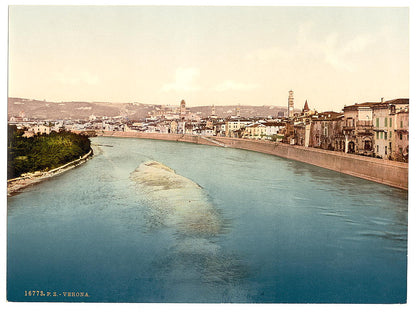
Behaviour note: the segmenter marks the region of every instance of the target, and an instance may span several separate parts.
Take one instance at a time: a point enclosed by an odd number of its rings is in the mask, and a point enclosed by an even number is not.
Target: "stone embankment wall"
[[[394,161],[385,160],[374,158],[337,152],[278,143],[226,138],[220,138],[217,140],[224,143],[230,147],[237,148],[260,152],[274,155],[307,163],[354,176],[396,187],[403,189],[408,189],[408,164]]]
[[[224,145],[228,147],[242,149],[264,153],[299,161],[354,176],[399,188],[408,190],[408,164],[399,162],[379,159],[337,152],[291,145],[266,141],[258,141],[243,139],[220,137],[214,137],[204,138],[200,136],[192,135],[167,134],[123,132],[103,132],[98,135],[108,136],[125,137],[133,137],[147,139],[153,139],[185,142],[217,146]]]

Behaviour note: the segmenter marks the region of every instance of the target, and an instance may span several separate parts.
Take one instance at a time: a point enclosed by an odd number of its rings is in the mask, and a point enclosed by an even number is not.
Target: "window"
[[[403,128],[403,120],[401,120],[400,123],[400,128]]]
[[[385,117],[384,124],[385,127],[387,127],[387,117]]]
[[[376,148],[377,152],[378,154],[379,152],[379,146],[378,144]]]
[[[376,136],[378,140],[379,138],[379,132],[375,132],[378,134]],[[377,147],[378,147],[378,146],[377,145]]]
[[[379,125],[379,118],[376,118],[376,126],[378,129]]]
[[[389,127],[392,127],[392,119],[390,116],[389,121]]]
[[[389,138],[392,138],[392,131],[389,131]]]
[[[386,156],[387,154],[387,146],[385,146],[385,151],[384,149]]]
[[[387,132],[384,132],[384,139],[387,140]]]
[[[403,138],[402,133],[399,134],[400,140],[404,139]]]

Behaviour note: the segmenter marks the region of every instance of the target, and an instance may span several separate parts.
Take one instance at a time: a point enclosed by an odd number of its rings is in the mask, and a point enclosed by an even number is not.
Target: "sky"
[[[8,96],[53,101],[88,101],[133,102],[178,105],[183,98],[189,106],[216,105],[246,105],[287,106],[288,90],[294,90],[295,108],[302,108],[307,99],[309,107],[322,111],[341,111],[344,105],[365,102],[409,97],[409,9],[405,7],[346,7],[218,6],[9,6],[9,61]]]

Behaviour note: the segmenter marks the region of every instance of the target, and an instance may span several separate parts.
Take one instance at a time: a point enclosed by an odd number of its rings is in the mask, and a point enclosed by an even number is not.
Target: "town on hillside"
[[[8,122],[26,131],[24,135],[28,137],[40,134],[48,134],[52,131],[58,132],[63,130],[81,132],[92,136],[104,134],[108,132],[126,132],[172,134],[184,134],[204,136],[230,137],[254,140],[265,140],[360,155],[404,162],[408,162],[409,144],[409,98],[403,98],[388,100],[382,99],[378,102],[356,103],[352,105],[344,106],[342,112],[326,111],[322,113],[310,108],[307,99],[301,110],[294,108],[294,92],[289,90],[287,110],[278,112],[276,116],[255,116],[242,114],[242,107],[237,106],[232,114],[226,117],[220,116],[216,113],[216,106],[211,106],[211,112],[206,117],[192,111],[183,99],[178,106],[152,106],[145,118],[130,119],[125,116],[97,116],[93,114],[84,119],[43,119],[26,117],[24,111],[20,111],[17,116],[9,116]]]

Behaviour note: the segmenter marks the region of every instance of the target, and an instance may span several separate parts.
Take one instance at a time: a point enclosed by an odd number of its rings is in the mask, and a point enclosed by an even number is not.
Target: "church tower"
[[[294,113],[294,93],[291,89],[289,92],[288,103],[288,117],[291,118],[293,117]]]
[[[212,105],[211,109],[211,113],[210,118],[215,119],[219,118],[218,117],[216,114],[216,110],[214,105]]]
[[[185,117],[186,113],[186,104],[184,100],[182,100],[180,104],[180,117],[182,117],[180,118]]]
[[[302,115],[304,115],[310,111],[307,100],[306,99],[303,110],[302,111]]]

